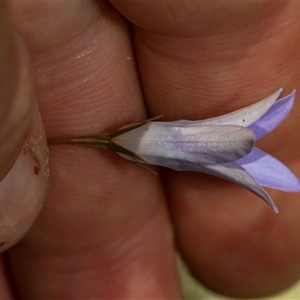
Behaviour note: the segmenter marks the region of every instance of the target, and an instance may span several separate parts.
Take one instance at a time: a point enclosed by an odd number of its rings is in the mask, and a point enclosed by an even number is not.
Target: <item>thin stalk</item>
[[[72,144],[80,145],[90,147],[103,148],[107,149],[110,148],[110,142],[111,138],[110,135],[96,135],[98,136],[84,137],[73,137],[75,138],[64,137],[52,138],[48,139],[48,144],[51,145]]]

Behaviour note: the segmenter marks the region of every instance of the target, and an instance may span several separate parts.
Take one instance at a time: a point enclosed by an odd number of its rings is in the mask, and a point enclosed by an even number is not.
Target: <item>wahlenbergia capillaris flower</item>
[[[247,189],[261,198],[269,204],[275,212],[279,211],[262,186],[288,191],[300,191],[300,184],[296,176],[283,164],[272,156],[253,146],[256,141],[277,127],[290,111],[294,103],[295,91],[280,100],[276,101],[282,89],[270,96],[254,104],[225,115],[200,121],[191,121],[183,120],[168,122],[160,122],[152,120],[124,127],[112,133],[88,137],[70,138],[58,138],[49,140],[49,144],[79,144],[94,147],[107,148],[124,157],[142,166],[147,164],[161,166],[180,171],[197,171],[206,173],[229,180]]]

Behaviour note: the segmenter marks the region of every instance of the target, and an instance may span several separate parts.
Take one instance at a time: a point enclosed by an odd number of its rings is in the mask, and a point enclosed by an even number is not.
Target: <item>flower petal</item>
[[[259,197],[272,207],[275,212],[278,213],[278,209],[271,198],[256,180],[245,170],[238,164],[234,162],[230,162],[218,164],[210,165],[208,164],[204,165],[198,164],[194,164],[187,162],[183,162],[177,170],[178,171],[196,171],[205,173],[221,178],[225,179],[241,186],[253,193]]]
[[[224,115],[199,121],[194,121],[202,125],[235,125],[239,126],[248,127],[259,119],[269,110],[276,100],[282,91],[282,88],[278,90],[278,91],[262,100],[251,105],[232,112]],[[191,121],[182,120],[181,122],[187,126],[193,126]]]
[[[254,147],[252,151],[246,156],[236,161],[237,165],[238,164],[251,174],[260,185],[276,189],[295,192],[300,190],[300,185],[299,181],[295,175],[282,163],[278,160],[270,155],[259,149]]]
[[[232,161],[244,156],[250,152],[253,146],[254,138],[252,130],[238,126],[198,126],[200,125],[186,127],[176,122],[151,122],[142,126],[117,136],[112,139],[112,143],[127,149],[141,157],[150,164],[157,165],[165,165],[166,162],[171,168],[182,161],[186,161],[204,164],[209,164]]]
[[[236,163],[234,162],[227,162],[229,163],[224,163],[216,165],[206,165],[203,167],[207,170],[203,170],[203,172],[228,180],[241,186],[255,194],[263,200],[272,207],[275,212],[278,213],[278,209],[271,198],[267,193],[255,179],[245,170]]]
[[[281,99],[280,99],[274,103],[270,109],[258,120],[254,123],[248,127],[254,131],[256,140],[260,139],[261,138],[265,135],[270,132],[280,124],[285,118],[293,107],[295,96],[295,89],[292,93]]]

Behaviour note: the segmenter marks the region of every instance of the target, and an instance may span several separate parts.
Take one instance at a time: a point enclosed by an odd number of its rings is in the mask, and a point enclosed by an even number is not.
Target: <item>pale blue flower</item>
[[[223,178],[236,183],[254,193],[265,201],[278,213],[277,208],[262,186],[288,191],[300,191],[300,184],[296,176],[283,164],[272,156],[253,146],[254,142],[273,130],[289,113],[294,103],[295,91],[282,99],[276,101],[282,89],[272,95],[252,105],[222,116],[199,121],[192,121],[182,120],[170,122],[146,122],[126,129],[122,129],[110,135],[109,143],[107,147],[121,155],[140,164],[148,164],[167,167],[179,171],[199,171]]]
[[[229,180],[247,189],[264,200],[278,213],[277,208],[270,197],[262,187],[263,186],[286,191],[296,192],[300,191],[300,183],[296,176],[282,163],[270,155],[255,147],[254,143],[279,125],[289,113],[294,103],[295,91],[280,100],[276,101],[282,89],[272,95],[254,104],[225,115],[200,121],[192,121],[182,120],[170,122],[159,122],[151,120],[136,124],[127,126],[111,133],[85,137],[69,138],[55,138],[49,140],[49,144],[78,144],[91,147],[106,148],[142,166],[153,165],[161,166],[180,171],[197,171],[206,173]]]

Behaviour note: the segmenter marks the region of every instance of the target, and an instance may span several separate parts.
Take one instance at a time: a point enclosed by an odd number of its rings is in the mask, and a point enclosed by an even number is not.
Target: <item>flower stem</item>
[[[103,134],[105,135],[101,135],[86,137],[77,137],[73,138],[67,137],[52,138],[48,139],[48,145],[52,145],[71,144],[81,145],[83,146],[101,148],[109,149],[110,148],[110,144],[111,136],[108,134]]]

